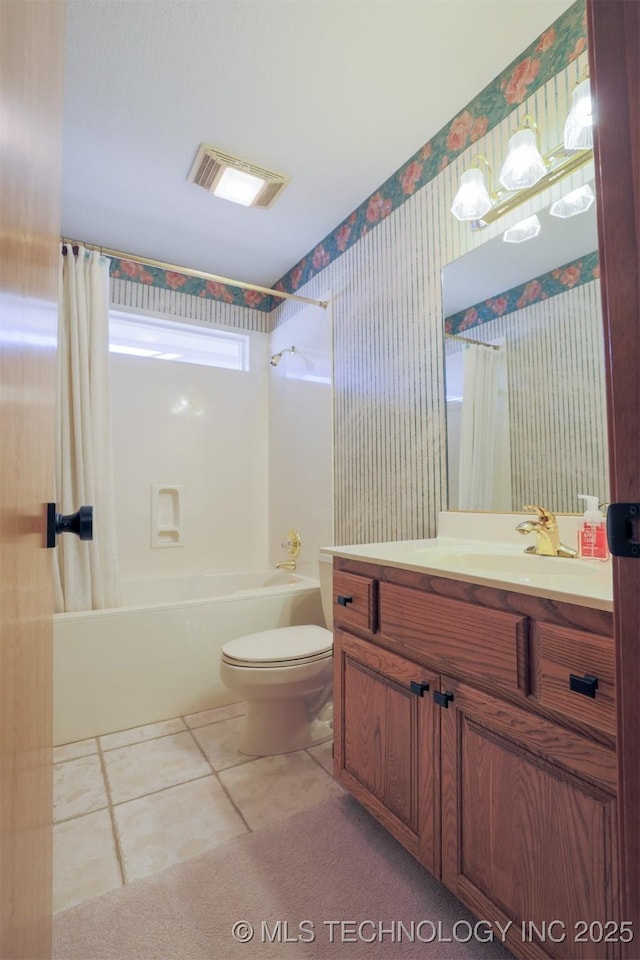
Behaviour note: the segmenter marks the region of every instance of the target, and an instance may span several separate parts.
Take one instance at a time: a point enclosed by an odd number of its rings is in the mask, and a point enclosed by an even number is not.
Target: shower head
[[[275,354],[271,356],[270,360],[270,364],[275,367],[277,366],[282,358],[283,354],[287,352],[295,353],[296,351],[294,346],[290,347],[291,348],[286,348]]]

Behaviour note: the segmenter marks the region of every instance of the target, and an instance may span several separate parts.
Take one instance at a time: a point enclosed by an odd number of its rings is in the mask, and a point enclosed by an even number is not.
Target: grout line
[[[313,747],[305,748],[305,753],[329,776],[335,781],[335,775],[325,767],[309,750],[316,748],[315,747],[323,745],[327,742],[331,742],[331,737],[326,741],[322,741],[321,743],[313,745]]]
[[[124,865],[124,857],[121,846],[121,843],[114,812],[110,785],[103,753],[98,739],[98,754],[102,770],[108,804],[108,808],[111,824],[114,847],[123,886],[127,884],[126,872]]]
[[[209,758],[196,738],[192,730],[189,730],[196,745],[211,768],[213,773],[232,806],[246,827],[248,832],[253,832],[246,820],[240,809],[229,792],[227,788],[220,778],[217,771],[214,768]],[[245,766],[253,761],[249,761],[234,765],[237,766]],[[232,767],[228,767],[227,769],[232,769]]]
[[[206,726],[215,723],[224,722],[228,720],[235,719],[239,716],[244,716],[246,709],[246,701],[236,701],[229,704],[225,704],[219,707],[213,707],[206,710],[196,712],[195,714],[183,715],[179,718],[183,720],[188,729],[198,729],[202,726]],[[205,713],[210,713],[216,710],[228,709],[237,706],[242,706],[242,712],[234,715],[221,718],[218,720],[209,720],[204,723],[197,726],[187,724],[187,716],[197,717]]]
[[[215,720],[209,720],[197,726],[190,726],[187,722],[186,716],[198,716],[198,714],[241,704],[244,706],[244,701],[237,701],[232,704],[228,704],[218,708],[214,707],[192,714],[169,718],[161,721],[155,721],[150,724],[143,724],[106,734],[102,734],[63,744],[56,745],[53,750],[90,740],[95,741],[96,747],[91,751],[76,757],[71,757],[60,760],[53,759],[53,764],[56,765],[91,756],[96,755],[100,749],[104,752],[108,752],[128,746],[133,746],[139,744],[185,732],[185,730],[199,729],[202,727],[224,722],[244,715],[244,712]],[[160,733],[150,737],[113,747],[105,747],[99,739],[157,724],[170,723],[176,720],[181,720],[184,725],[183,729],[166,733]]]
[[[102,806],[74,814],[75,815],[53,820],[53,826],[55,827],[61,824],[68,823],[74,820],[79,819],[97,812],[108,810],[108,802]]]
[[[243,713],[235,714],[231,716],[218,719],[219,720],[209,720],[204,723],[196,725],[190,726],[185,722],[186,726],[188,730],[194,730],[201,729],[207,726],[210,726],[236,719],[245,715],[243,711]]]
[[[85,754],[73,757],[69,757],[62,759],[52,759],[53,766],[59,766],[60,764],[74,762],[72,761],[85,759],[91,756],[95,756],[97,753],[97,745],[95,749]]]
[[[113,808],[152,796],[156,795],[183,785],[205,779],[211,775],[209,772],[198,776],[193,776],[186,779],[151,790],[145,793],[117,801],[113,801]]]
[[[148,743],[160,739],[166,739],[167,737],[174,736],[184,733],[188,728],[185,724],[185,728],[165,733],[161,733],[150,737],[115,746],[109,747],[99,744],[100,749],[105,753],[132,746],[136,746],[144,743]],[[110,734],[102,736],[112,736]],[[181,718],[173,718],[176,719],[183,719]]]

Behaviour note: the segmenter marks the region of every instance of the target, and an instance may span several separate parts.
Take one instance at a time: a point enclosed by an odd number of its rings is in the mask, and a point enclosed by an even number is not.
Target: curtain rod
[[[499,351],[501,347],[497,345],[487,343],[470,338],[456,335],[448,333],[445,333],[445,338],[457,340],[469,344],[476,345],[489,348],[495,350]]]
[[[319,301],[302,296],[220,276],[169,263],[142,257],[124,252],[80,241],[72,240],[61,237],[61,243],[73,246],[81,245],[88,249],[96,250],[107,256],[130,261],[198,278],[222,283],[244,289],[252,290],[279,298],[291,299],[319,306],[326,310],[329,301]]]

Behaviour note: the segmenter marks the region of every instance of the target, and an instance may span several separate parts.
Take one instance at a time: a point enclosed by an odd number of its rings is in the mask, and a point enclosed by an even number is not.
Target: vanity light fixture
[[[593,124],[592,105],[589,79],[587,74],[575,87],[572,97],[572,105],[564,127],[564,147],[568,150],[578,150],[589,149],[593,147]]]
[[[585,185],[568,193],[552,204],[549,211],[552,216],[565,219],[586,212],[596,199],[589,184]]]
[[[452,213],[459,221],[472,220],[479,220],[492,208],[494,201],[490,192],[486,185],[483,174],[478,164],[479,161],[485,162],[491,178],[491,168],[485,156],[479,153],[471,160],[472,166],[462,174],[459,188],[451,208]]]
[[[550,186],[576,171],[593,159],[592,145],[570,149],[563,143],[544,155],[540,153],[538,128],[533,117],[525,114],[521,127],[517,129],[510,139],[507,156],[501,170],[499,178],[500,184],[494,192],[491,184],[489,163],[482,154],[477,154],[462,175],[459,188],[453,201],[451,212],[459,221],[468,221],[473,230],[481,229],[519,205],[533,198]],[[584,119],[591,114],[585,105],[584,92],[579,90],[587,80],[580,83],[574,92],[574,100],[579,105],[579,116]],[[478,160],[483,161],[489,170],[489,185],[485,182]]]
[[[499,181],[505,189],[510,191],[519,190],[531,187],[535,184],[544,176],[548,168],[539,150],[539,131],[534,119],[527,113],[523,119],[522,124],[509,140],[507,155],[503,164],[499,177]]]
[[[541,229],[541,225],[537,216],[533,215],[519,222],[506,230],[503,236],[503,242],[520,243],[533,238],[538,235]]]

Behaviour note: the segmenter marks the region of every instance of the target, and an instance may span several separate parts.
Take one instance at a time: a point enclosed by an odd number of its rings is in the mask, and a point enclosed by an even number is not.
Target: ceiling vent
[[[225,153],[207,144],[201,144],[187,179],[217,196],[247,206],[251,206],[265,209],[270,207],[289,182],[290,178]]]

